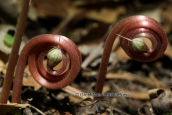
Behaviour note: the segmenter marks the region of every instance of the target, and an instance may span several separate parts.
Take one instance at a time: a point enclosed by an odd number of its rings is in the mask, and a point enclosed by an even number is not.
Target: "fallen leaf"
[[[172,51],[172,47],[170,43],[168,43],[167,48],[164,54],[170,58],[172,59],[172,53],[171,53]]]
[[[143,11],[145,12],[139,12],[138,15],[142,15],[150,17],[154,19],[159,22],[161,22],[161,18],[160,13],[161,15],[161,9],[163,8],[157,7],[159,8]]]
[[[22,115],[21,110],[20,108],[11,108],[9,112],[7,113],[11,113],[15,115]]]
[[[0,58],[0,72],[2,72],[5,68],[5,64]]]
[[[120,46],[116,51],[117,58],[119,59],[123,59],[123,58],[127,59],[131,59]]]
[[[70,1],[68,0],[34,0],[35,4],[36,4],[37,8],[38,15],[43,17],[52,16],[65,17],[67,14],[67,10],[69,6],[70,8],[69,4],[70,6]]]
[[[104,85],[103,88],[102,94],[103,92],[103,94],[109,91],[110,91],[110,86],[108,85]]]
[[[11,103],[9,104],[0,104],[0,108],[1,112],[0,110],[0,115],[5,115],[8,111],[9,113],[11,109],[11,112],[20,112],[16,109],[23,108],[27,108],[26,107],[31,105],[27,104],[21,104],[15,103]],[[15,109],[13,109],[14,107]],[[18,114],[17,113],[17,115],[18,115]]]
[[[25,72],[23,79],[23,86],[29,86],[34,87],[35,92],[36,91],[39,90],[42,86],[35,81],[31,74],[29,70],[29,67],[27,66],[26,65]],[[58,65],[53,68],[54,70],[58,70],[62,65],[62,63],[61,61]],[[44,60],[43,63],[45,70],[47,70],[47,60]],[[68,62],[67,69],[69,67],[69,63]],[[65,72],[67,70],[66,68]]]
[[[101,10],[91,10],[86,13],[86,17],[90,19],[92,19],[103,22],[111,24],[112,23],[116,22],[118,18],[119,15],[127,13],[126,12],[126,11],[125,7],[121,6],[120,6],[115,9],[102,8]]]
[[[36,91],[39,90],[42,86],[35,81],[31,74],[29,70],[29,69],[28,65],[25,69],[25,74],[23,78],[23,86],[29,86],[34,87],[35,92]]]

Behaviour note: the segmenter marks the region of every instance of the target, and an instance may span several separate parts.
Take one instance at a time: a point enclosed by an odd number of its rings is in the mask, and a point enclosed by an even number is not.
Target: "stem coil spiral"
[[[149,39],[152,43],[152,47],[148,49],[149,50],[145,53],[142,53],[133,51],[131,44],[131,42],[127,40],[120,37],[120,42],[121,46],[124,50],[128,56],[137,61],[146,62],[152,61],[160,57],[165,51],[167,47],[168,41],[167,42],[167,37],[162,26],[155,20],[151,18],[146,16],[137,15],[135,16],[131,16],[122,20],[117,24],[114,27],[110,33],[106,41],[103,54],[102,59],[99,70],[97,83],[96,84],[95,93],[102,93],[103,83],[104,85],[105,77],[109,60],[109,58],[114,41],[116,38],[118,33],[119,34],[127,38],[132,39],[141,37],[145,37]]]
[[[81,61],[82,61],[80,53],[76,45],[69,39],[63,36],[57,35],[43,34],[45,35],[40,35],[33,38],[26,44],[21,53],[19,57],[16,70],[14,83],[13,90],[13,97],[12,101],[17,103],[20,99],[21,89],[20,90],[18,89],[22,84],[23,75],[25,66],[28,57],[28,61],[29,69],[32,75],[37,82],[43,86],[50,89],[59,89],[64,87],[68,85],[72,82],[74,81],[80,70],[81,66]],[[49,50],[53,47],[58,45],[62,48],[63,60],[62,58],[63,63],[60,69],[58,70],[51,70],[49,67],[47,72],[43,65],[43,61],[45,56]],[[65,50],[69,56],[70,60],[70,64],[66,71],[68,60],[64,51]],[[59,42],[59,38],[60,40],[60,45]]]

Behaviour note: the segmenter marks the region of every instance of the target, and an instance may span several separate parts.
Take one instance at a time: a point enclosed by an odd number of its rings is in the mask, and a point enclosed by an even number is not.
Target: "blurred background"
[[[164,55],[155,61],[144,63],[135,61],[129,58],[121,48],[119,45],[119,39],[116,40],[113,46],[109,62],[107,78],[103,89],[103,93],[110,92],[121,92],[130,94],[130,97],[125,99],[112,98],[108,99],[111,105],[121,109],[128,114],[136,115],[138,114],[137,110],[144,104],[150,105],[149,97],[146,92],[150,89],[155,88],[169,88],[172,84],[172,45],[171,47],[172,39],[172,0],[31,0],[26,27],[21,46],[21,50],[28,40],[35,36],[42,34],[59,34],[67,37],[76,43],[82,55],[83,59],[82,69],[80,74],[72,85],[72,86],[85,92],[94,92],[95,84],[103,50],[103,44],[112,28],[116,24],[121,20],[132,15],[143,15],[151,17],[161,23],[168,37],[169,42],[168,47]],[[6,67],[8,62],[8,58],[11,51],[11,47],[13,43],[13,35],[14,37],[18,17],[22,6],[22,0],[0,0],[0,70],[1,74],[0,79],[0,87],[2,87],[4,76],[6,72]],[[30,78],[24,78],[23,86],[34,87],[36,91],[41,90],[41,86],[37,84]],[[92,51],[97,51],[101,53],[96,54],[95,58],[89,62],[84,62],[91,54]],[[51,91],[57,97],[55,98],[62,99],[57,96],[61,95],[69,97],[70,101],[76,101],[72,98],[70,98],[68,94]],[[115,90],[113,85],[108,85],[111,83],[115,83],[121,90]],[[43,111],[48,111],[46,107],[37,107]],[[31,76],[27,68],[26,75]],[[147,44],[151,45],[150,41],[146,41]],[[69,109],[65,111],[72,112]],[[115,115],[120,114],[117,111]]]

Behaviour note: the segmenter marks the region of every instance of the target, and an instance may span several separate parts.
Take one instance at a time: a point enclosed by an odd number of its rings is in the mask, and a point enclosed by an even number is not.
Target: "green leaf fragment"
[[[57,48],[53,48],[49,50],[47,56],[47,65],[51,68],[53,68],[57,65],[62,61],[62,54],[61,49]]]
[[[10,35],[11,34],[6,34],[4,40],[4,44],[8,47],[12,47],[14,40],[14,36]]]
[[[142,38],[134,38],[131,43],[132,47],[134,51],[144,53],[148,51],[148,47],[147,46]]]
[[[166,114],[162,114],[165,115],[172,115],[171,113],[164,113]]]
[[[11,113],[15,115],[22,115],[21,110],[20,108],[14,107],[16,108],[12,108],[8,113]]]
[[[170,113],[166,113],[162,115],[172,115],[171,111]]]

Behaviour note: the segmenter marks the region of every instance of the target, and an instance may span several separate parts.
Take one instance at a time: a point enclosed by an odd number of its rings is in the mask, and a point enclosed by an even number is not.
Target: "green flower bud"
[[[62,54],[61,49],[57,48],[52,48],[52,49],[48,51],[47,58],[47,66],[50,66],[48,67],[53,68],[62,61]]]
[[[137,52],[141,52],[144,53],[148,51],[148,47],[147,46],[142,38],[134,38],[131,43],[133,50]]]

